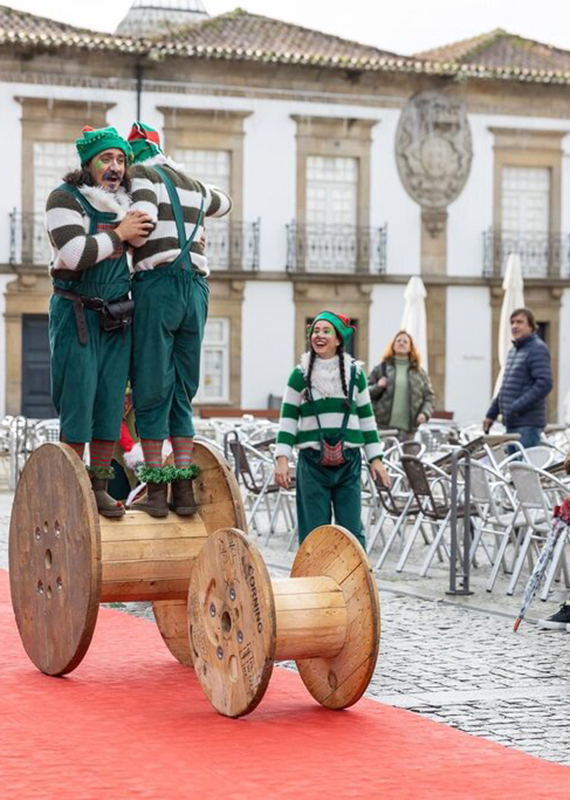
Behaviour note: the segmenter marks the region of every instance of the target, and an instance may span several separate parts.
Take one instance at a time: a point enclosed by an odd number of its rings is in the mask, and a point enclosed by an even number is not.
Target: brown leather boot
[[[118,518],[124,516],[125,512],[125,508],[122,502],[116,500],[108,494],[107,490],[108,484],[108,480],[100,477],[91,476],[91,482],[96,501],[98,511],[103,516],[110,518]]]
[[[172,489],[170,507],[178,516],[193,516],[199,509],[194,497],[193,486],[193,479],[189,478],[180,478],[173,481],[171,485]]]
[[[146,486],[146,492],[141,499],[135,501],[130,507],[133,510],[138,510],[143,511],[153,517],[162,518],[167,516],[169,512],[167,501],[167,495],[168,483],[152,483],[148,482]]]

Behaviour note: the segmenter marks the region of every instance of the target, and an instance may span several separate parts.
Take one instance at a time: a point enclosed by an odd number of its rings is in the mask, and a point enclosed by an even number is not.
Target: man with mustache
[[[231,199],[220,189],[206,185],[186,174],[182,168],[164,155],[157,130],[136,121],[128,137],[134,153],[132,197],[134,208],[148,213],[155,225],[148,238],[130,239],[133,246],[133,294],[136,308],[133,335],[133,366],[132,377],[135,417],[145,459],[145,468],[138,473],[147,484],[147,495],[132,506],[157,518],[168,515],[167,495],[168,484],[172,484],[172,509],[181,516],[190,516],[197,510],[192,486],[199,469],[192,459],[194,429],[192,414],[192,402],[199,385],[201,345],[208,311],[209,291],[207,277],[209,272],[201,243],[204,217],[222,217],[231,210]],[[175,467],[162,467],[162,443],[168,436],[172,441]]]
[[[96,130],[86,127],[75,143],[82,167],[66,175],[61,185],[50,193],[46,207],[46,225],[53,252],[50,273],[53,280],[53,295],[50,302],[49,327],[51,358],[52,399],[60,419],[61,438],[83,458],[85,444],[90,443],[90,464],[88,468],[99,512],[108,517],[119,517],[125,514],[125,508],[107,493],[107,481],[112,476],[111,459],[120,430],[124,396],[130,366],[132,302],[129,298],[130,278],[125,242],[132,237],[145,235],[153,227],[149,217],[140,211],[130,211],[128,164],[132,157],[130,145],[111,127]]]

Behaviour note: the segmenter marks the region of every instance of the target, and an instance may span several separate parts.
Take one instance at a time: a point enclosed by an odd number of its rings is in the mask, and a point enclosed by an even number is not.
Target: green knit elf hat
[[[149,126],[137,121],[133,124],[128,137],[128,141],[133,151],[135,163],[139,163],[160,154],[164,155],[160,142],[159,132]]]
[[[325,311],[319,313],[314,319],[309,328],[309,336],[311,336],[315,325],[318,321],[327,321],[331,323],[342,340],[344,345],[347,344],[354,332],[354,326],[351,325],[349,318],[344,315],[325,310]]]
[[[133,157],[132,150],[128,142],[122,137],[114,127],[94,129],[89,126],[85,126],[82,130],[83,136],[75,142],[81,165],[88,163],[97,154],[109,149],[114,148],[122,150],[128,164],[132,163]]]

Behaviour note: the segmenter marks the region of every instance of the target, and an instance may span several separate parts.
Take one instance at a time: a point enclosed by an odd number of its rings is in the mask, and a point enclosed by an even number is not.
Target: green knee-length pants
[[[361,488],[361,456],[359,448],[345,448],[345,463],[339,467],[323,467],[319,466],[320,451],[306,448],[300,450],[296,478],[296,500],[299,540],[300,544],[315,527],[331,523],[333,508],[335,523],[348,529],[357,538],[361,545],[365,548],[365,539],[362,532],[361,509],[362,505]]]
[[[61,434],[66,441],[78,443],[89,442],[93,439],[115,441],[119,437],[126,385],[128,379],[131,355],[131,330],[106,332],[100,329],[100,313],[85,307],[84,311],[88,333],[88,344],[80,345],[72,301],[54,294],[50,300],[49,323],[49,334],[51,354],[51,371],[52,399],[60,420]]]
[[[193,437],[194,429],[191,403],[199,387],[201,346],[208,312],[209,292],[207,281],[204,276],[178,265],[161,267],[137,273],[133,282],[133,295],[135,302],[133,334],[133,358],[132,377],[133,399],[137,428],[140,438],[162,440],[170,436]]]

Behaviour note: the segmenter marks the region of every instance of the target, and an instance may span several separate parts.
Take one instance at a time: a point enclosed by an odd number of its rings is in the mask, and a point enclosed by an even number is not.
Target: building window
[[[546,168],[520,167],[505,166],[502,171],[502,226],[504,231],[522,233],[533,233],[546,234],[549,229],[550,179],[550,170]]]
[[[174,152],[174,159],[183,166],[188,174],[207,184],[214,185],[231,195],[231,155],[229,151],[176,148]],[[230,229],[229,216],[209,222],[206,230],[208,263],[212,269],[228,269],[230,265]]]
[[[208,320],[206,325],[202,349],[201,362],[201,375],[200,386],[195,402],[204,404],[229,402],[230,370],[230,320],[226,318],[219,318],[213,317]]]
[[[51,251],[45,228],[45,208],[47,199],[51,191],[61,184],[63,176],[71,170],[79,167],[76,151],[74,144],[59,142],[41,141],[33,143],[33,214],[28,226],[33,243],[33,263],[49,263],[51,256]]]
[[[493,224],[484,235],[484,274],[499,277],[504,273],[509,255],[516,254],[520,257],[524,277],[536,278],[558,278],[566,276],[570,268],[569,247],[570,235],[562,229],[562,139],[566,134],[566,130],[532,130],[492,127],[494,146]]]
[[[352,271],[356,268],[357,252],[358,166],[358,160],[354,158],[319,156],[308,156],[306,160],[306,226],[305,241],[306,255],[305,268],[311,270],[327,270]]]

